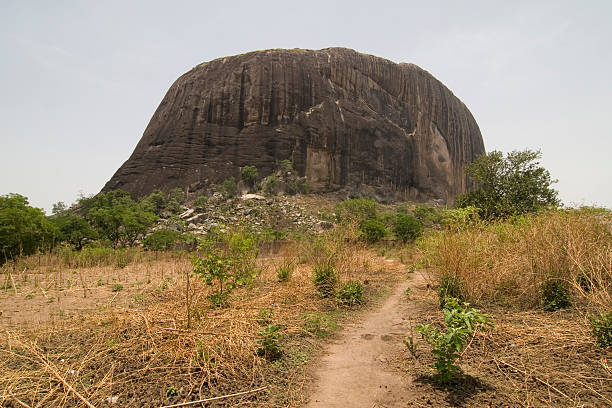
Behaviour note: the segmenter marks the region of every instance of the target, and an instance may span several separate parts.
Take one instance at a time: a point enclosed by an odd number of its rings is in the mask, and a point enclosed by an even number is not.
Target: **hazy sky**
[[[480,127],[487,150],[542,149],[544,165],[557,180],[561,199],[568,204],[597,204],[612,208],[612,144],[610,120],[612,116],[612,1],[332,1],[126,1],[0,1],[0,194],[16,192],[29,197],[31,204],[48,209],[56,201],[73,202],[79,194],[97,193],[134,149],[152,115],[171,83],[196,64],[223,56],[270,48],[321,48],[343,46],[399,62],[412,62],[432,73],[468,106]]]

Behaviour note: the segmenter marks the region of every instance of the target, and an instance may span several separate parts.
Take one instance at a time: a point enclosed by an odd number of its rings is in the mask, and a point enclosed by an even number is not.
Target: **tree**
[[[57,227],[59,232],[58,236],[59,240],[67,242],[75,247],[75,249],[80,250],[88,239],[94,239],[98,236],[94,230],[84,218],[64,213],[60,213],[60,215],[56,215],[49,218],[50,221]]]
[[[550,186],[557,181],[551,178],[549,171],[542,167],[537,160],[541,158],[541,151],[523,150],[525,151],[512,151],[505,156],[499,151],[493,151],[480,157],[466,168],[466,172],[475,182],[477,188],[456,198],[456,206],[460,208],[471,206],[478,207],[481,217],[487,219],[500,218],[515,215],[536,212],[545,208],[558,205],[557,191]]]
[[[256,167],[252,165],[248,165],[243,167],[241,171],[242,179],[245,183],[247,186],[252,187],[259,176],[259,175],[258,171]]]
[[[134,244],[138,237],[144,234],[153,224],[158,217],[150,211],[151,207],[149,203],[145,202],[136,202],[124,191],[117,190],[105,193],[101,193],[94,197],[81,200],[80,202],[85,213],[85,217],[94,228],[100,237],[109,241],[115,247],[120,243],[125,246]]]
[[[47,248],[51,247],[58,232],[56,227],[48,221],[41,209],[29,206],[28,199],[18,194],[9,194],[0,196],[0,265],[7,260],[17,256],[31,254],[42,248]]]

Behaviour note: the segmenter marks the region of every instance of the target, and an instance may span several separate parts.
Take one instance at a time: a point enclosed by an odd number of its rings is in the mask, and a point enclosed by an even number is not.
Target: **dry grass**
[[[486,332],[479,332],[463,353],[460,363],[463,372],[449,388],[439,387],[432,379],[435,370],[431,366],[435,358],[431,354],[431,346],[419,339],[416,358],[406,350],[403,355],[402,363],[415,379],[415,400],[410,402],[415,406],[432,406],[425,401],[432,401],[434,406],[457,406],[472,407],[493,406],[516,407],[598,407],[612,406],[612,350],[599,347],[589,332],[588,324],[580,311],[568,310],[551,313],[537,310],[523,311],[513,311],[497,306],[486,309],[495,319],[495,328]],[[411,298],[419,301],[420,316],[414,318],[415,323],[443,324],[436,292],[425,287],[412,291]],[[415,341],[419,337],[413,332]]]
[[[154,406],[195,400],[268,386],[262,391],[212,403],[206,406],[299,406],[303,401],[302,389],[308,378],[302,367],[321,341],[303,329],[306,314],[328,314],[338,309],[335,301],[319,297],[312,284],[311,272],[314,259],[300,255],[296,248],[306,248],[309,244],[291,243],[277,253],[258,258],[260,274],[252,285],[234,290],[230,298],[231,308],[211,309],[207,297],[212,290],[192,275],[189,282],[191,326],[187,328],[186,273],[190,268],[187,257],[141,260],[120,269],[110,266],[78,269],[87,287],[102,272],[117,273],[121,282],[149,273],[156,277],[166,271],[160,282],[171,282],[161,291],[156,280],[142,290],[147,300],[144,304],[113,306],[86,315],[82,314],[36,328],[10,328],[0,339],[0,406],[30,406],[59,407],[82,406],[84,400],[96,406],[128,406]],[[371,293],[381,286],[398,279],[404,273],[400,268],[390,271],[387,263],[366,248],[345,242],[333,252],[341,280],[368,280]],[[273,362],[258,356],[256,340],[261,330],[271,324],[282,326],[283,359]],[[41,270],[29,270],[48,286],[51,282],[61,280],[57,275],[61,268],[56,264],[41,262]],[[278,264],[296,264],[290,281],[278,282],[276,276]],[[337,238],[335,231],[323,240],[329,248]],[[26,288],[20,287],[20,294],[26,293]],[[75,289],[74,296],[83,295]]]
[[[573,298],[582,306],[594,311],[612,310],[612,237],[610,214],[570,210],[545,213],[537,216],[526,216],[511,221],[479,226],[459,231],[434,232],[420,243],[429,270],[437,281],[443,277],[458,278],[463,293],[468,300],[478,303],[491,301],[523,308],[531,308],[539,306],[541,285],[548,281],[565,282],[573,291]]]

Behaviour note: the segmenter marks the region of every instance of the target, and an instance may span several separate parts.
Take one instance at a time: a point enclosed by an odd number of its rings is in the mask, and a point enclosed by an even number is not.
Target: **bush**
[[[413,212],[414,216],[420,220],[425,226],[430,227],[436,224],[440,224],[442,221],[442,210],[432,207],[420,206],[415,208]]]
[[[199,195],[195,200],[194,199],[193,206],[195,210],[200,211],[204,210],[208,201],[208,197],[203,195]]]
[[[541,303],[544,309],[548,311],[554,311],[567,308],[571,306],[571,296],[568,285],[565,281],[553,280],[548,280],[542,284],[540,289],[541,295]]]
[[[280,282],[289,281],[291,278],[292,272],[294,268],[294,264],[286,264],[280,266],[277,271],[277,277]]]
[[[602,347],[612,347],[612,312],[605,313],[600,313],[598,317],[590,317],[590,323],[592,328],[592,332],[596,339],[598,344]]]
[[[266,181],[264,187],[264,193],[268,195],[272,195],[277,193],[279,188],[280,182],[277,176],[273,174],[266,178]]]
[[[413,216],[408,214],[400,213],[396,215],[394,222],[393,230],[396,236],[404,242],[415,240],[416,238],[420,236],[423,230],[423,225],[421,221]]]
[[[326,264],[315,265],[313,272],[313,282],[315,286],[319,292],[323,297],[333,297],[338,278],[337,269],[330,263],[324,263]]]
[[[548,171],[539,165],[536,160],[541,159],[541,152],[527,150],[508,153],[505,158],[501,152],[497,151],[482,155],[474,162],[466,167],[466,173],[475,181],[477,188],[456,198],[456,207],[465,207],[472,206],[480,209],[480,215],[486,219],[498,218],[527,213],[533,213],[546,208],[558,206],[557,192],[550,187],[555,182]]]
[[[468,207],[454,209],[442,210],[442,224],[447,228],[458,231],[475,226],[480,222],[479,209],[472,206],[466,206]]]
[[[249,186],[253,186],[253,185],[259,176],[259,175],[258,171],[256,167],[251,165],[247,165],[242,168],[241,172],[242,180]]]
[[[155,231],[144,238],[143,243],[143,247],[147,250],[161,251],[162,250],[173,250],[178,242],[180,237],[180,233],[174,230],[166,229],[162,229]]]
[[[232,198],[236,196],[237,192],[237,185],[234,177],[230,177],[222,182],[220,186],[220,188],[222,195],[226,198]]]
[[[355,281],[351,281],[343,285],[338,292],[337,297],[339,304],[346,306],[354,306],[363,302],[363,285],[359,282]]]
[[[424,340],[433,346],[432,353],[436,358],[434,366],[438,372],[437,380],[441,383],[449,383],[455,375],[459,368],[455,361],[460,359],[462,355],[461,353],[477,331],[484,330],[489,327],[493,327],[493,323],[491,317],[481,313],[475,309],[468,309],[469,304],[461,302],[457,299],[453,298],[447,298],[443,308],[444,320],[447,326],[445,331],[441,331],[425,324],[418,325],[416,329],[421,335]]]
[[[377,202],[370,198],[356,198],[352,199],[346,200],[336,205],[336,214],[339,221],[344,223],[351,222],[362,222],[371,219],[375,219],[377,215]]]
[[[361,223],[360,229],[366,241],[371,244],[380,241],[387,233],[386,227],[380,220],[376,219],[368,219]]]
[[[282,353],[282,349],[279,341],[281,337],[280,331],[281,327],[277,325],[269,325],[269,326],[261,330],[256,339],[256,344],[259,346],[256,354],[269,360],[275,360],[281,357]]]

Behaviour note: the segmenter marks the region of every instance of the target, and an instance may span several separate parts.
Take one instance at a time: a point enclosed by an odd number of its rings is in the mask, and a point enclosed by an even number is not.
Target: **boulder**
[[[274,173],[283,160],[291,160],[295,177],[307,177],[313,192],[365,192],[381,201],[393,199],[424,201],[436,199],[448,202],[467,190],[470,184],[463,167],[485,152],[478,125],[465,105],[446,87],[429,73],[413,64],[400,63],[342,48],[329,48],[320,50],[281,49],[252,52],[202,63],[180,77],[170,88],[150,121],[133,153],[104,187],[103,191],[122,189],[137,197],[149,194],[156,189],[168,190],[175,187],[205,188],[213,183],[217,184],[230,177],[240,180],[240,169],[246,165],[256,165],[262,178]]]

